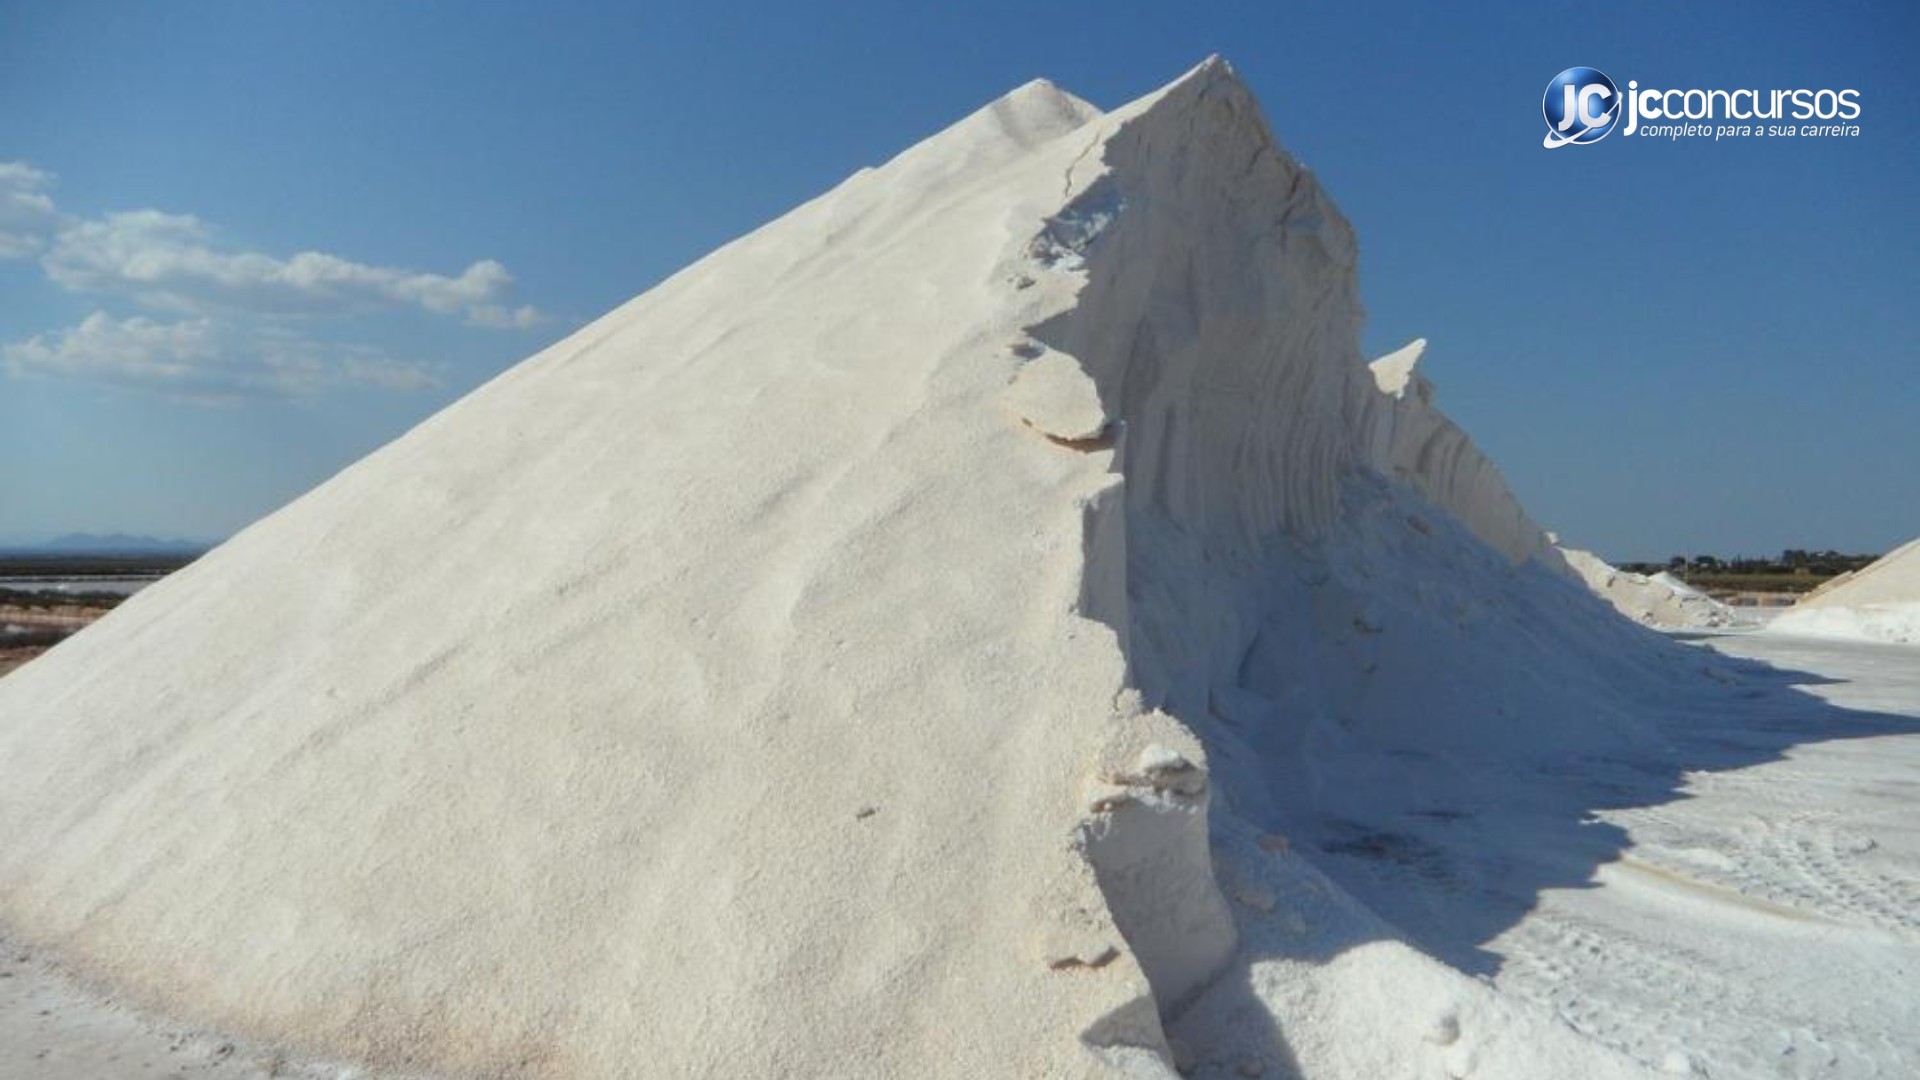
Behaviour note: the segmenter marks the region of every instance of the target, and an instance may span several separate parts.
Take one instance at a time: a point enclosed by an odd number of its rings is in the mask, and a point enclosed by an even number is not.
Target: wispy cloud
[[[366,263],[315,250],[282,257],[225,243],[212,225],[193,215],[142,209],[82,218],[62,213],[51,195],[56,177],[26,162],[0,162],[0,260],[37,259],[48,279],[66,290],[93,295],[106,309],[132,307],[161,317],[99,309],[79,323],[0,346],[0,370],[10,376],[80,380],[195,402],[226,402],[261,396],[304,397],[349,386],[412,390],[437,384],[436,367],[392,358],[374,347],[327,342],[312,331],[323,321],[342,321],[375,312],[412,310],[490,329],[523,330],[547,320],[534,306],[511,304],[514,278],[497,260],[480,260],[451,275]]]
[[[221,312],[267,316],[349,315],[383,308],[414,307],[437,314],[465,314],[478,325],[524,325],[480,321],[499,310],[514,281],[504,266],[492,260],[476,261],[455,277],[360,263],[318,251],[301,252],[283,259],[257,252],[222,249],[209,226],[194,216],[142,210],[109,214],[100,219],[80,222],[59,232],[41,261],[50,279],[72,290],[124,295],[150,308],[191,313]]]
[[[492,305],[479,305],[470,309],[465,321],[470,325],[492,328],[509,329],[523,329],[538,325],[546,320],[546,316],[528,304],[510,309],[504,306]]]
[[[49,173],[22,162],[0,162],[0,260],[30,257],[42,251],[47,239],[60,225],[61,217],[50,195],[54,177]]]
[[[11,376],[78,380],[200,404],[228,404],[264,396],[296,399],[351,385],[398,391],[437,386],[439,376],[431,365],[397,360],[365,346],[324,344],[279,327],[238,327],[205,317],[163,322],[140,316],[119,319],[97,311],[78,324],[0,347],[0,363]]]

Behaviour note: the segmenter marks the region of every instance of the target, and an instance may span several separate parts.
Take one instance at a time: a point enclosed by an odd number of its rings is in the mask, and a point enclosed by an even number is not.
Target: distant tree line
[[[35,609],[49,609],[79,607],[98,609],[112,609],[128,598],[122,593],[93,591],[63,591],[56,589],[19,589],[0,585],[0,608]]]
[[[1736,576],[1803,577],[1822,579],[1863,568],[1881,557],[1875,554],[1851,554],[1830,550],[1786,549],[1776,557],[1742,555],[1725,558],[1709,554],[1672,556],[1665,564],[1645,563],[1626,563],[1622,568],[1633,572],[1647,574],[1664,571],[1686,578],[1697,576],[1720,578]]]
[[[15,577],[83,577],[162,576],[182,568],[194,561],[198,555],[174,553],[116,555],[87,553],[75,554],[0,549],[0,579]]]

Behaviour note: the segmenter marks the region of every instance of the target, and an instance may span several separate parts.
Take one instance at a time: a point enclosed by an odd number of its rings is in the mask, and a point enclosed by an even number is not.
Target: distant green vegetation
[[[198,556],[189,554],[71,554],[14,551],[0,553],[0,579],[23,577],[159,577],[190,564]]]
[[[1689,573],[1684,579],[1690,586],[1713,595],[1726,592],[1754,592],[1797,593],[1809,592],[1829,580],[1831,576],[1752,574],[1713,574]]]
[[[1757,556],[1737,556],[1726,558],[1713,555],[1674,556],[1665,563],[1626,563],[1621,569],[1643,574],[1668,572],[1697,588],[1710,592],[1808,592],[1841,573],[1856,571],[1877,560],[1880,555],[1787,549],[1777,557]]]

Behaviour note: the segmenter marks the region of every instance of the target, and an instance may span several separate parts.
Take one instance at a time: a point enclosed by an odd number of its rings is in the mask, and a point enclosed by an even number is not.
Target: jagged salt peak
[[[1419,338],[1396,350],[1371,362],[1369,366],[1379,390],[1397,399],[1403,397],[1410,385],[1415,385],[1415,368],[1428,344],[1427,339]]]

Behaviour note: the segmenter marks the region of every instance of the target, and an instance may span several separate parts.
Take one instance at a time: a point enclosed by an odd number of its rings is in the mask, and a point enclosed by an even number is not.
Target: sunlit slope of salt
[[[1106,1026],[1140,1042],[1158,1037],[1149,991],[1074,843],[1078,788],[1112,733],[1124,668],[1110,632],[1077,620],[1082,500],[1108,484],[1103,458],[1057,447],[1009,419],[996,400],[1021,363],[1008,348],[1020,329],[1072,301],[1074,278],[1033,267],[1024,246],[1060,202],[1064,174],[1107,130],[1069,138],[1098,114],[1050,85],[1033,84],[721,251],[502,376],[0,684],[0,767],[10,779],[0,816],[0,915],[87,974],[189,1017],[381,1064],[569,1078],[634,1075],[984,1076],[1015,1060],[1051,1076],[1099,1067],[1081,1038]],[[1183,126],[1144,103],[1138,124]]]

